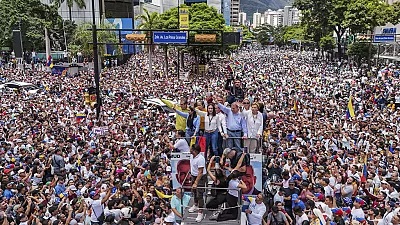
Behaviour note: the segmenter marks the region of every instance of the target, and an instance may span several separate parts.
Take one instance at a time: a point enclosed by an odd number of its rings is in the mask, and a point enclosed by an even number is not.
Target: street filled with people
[[[400,224],[400,185],[399,178],[400,156],[400,102],[399,65],[386,63],[369,69],[357,66],[350,61],[327,61],[316,52],[272,49],[249,45],[228,56],[217,57],[209,61],[201,75],[193,74],[194,57],[186,55],[178,78],[173,49],[166,60],[162,50],[154,52],[152,75],[149,73],[147,52],[134,55],[124,64],[103,69],[100,77],[101,111],[97,119],[95,97],[88,90],[95,86],[93,70],[82,70],[75,74],[53,74],[43,69],[28,68],[24,70],[6,66],[0,69],[0,145],[0,224],[54,225],[59,224],[146,224],[185,224],[185,213],[195,213],[195,222],[238,220],[238,207],[243,207],[242,216],[249,225],[357,224],[392,225]],[[191,154],[186,173],[174,171],[187,164],[171,165],[171,158],[174,153]],[[255,177],[250,154],[263,154],[262,177]],[[32,84],[29,88],[3,85],[14,81]],[[210,181],[217,190],[212,191],[205,188]],[[254,182],[262,182],[262,190],[255,189]],[[172,182],[174,176],[181,186],[177,187]],[[169,68],[165,71],[163,63],[169,61]],[[206,211],[214,211],[210,217],[206,217]]]

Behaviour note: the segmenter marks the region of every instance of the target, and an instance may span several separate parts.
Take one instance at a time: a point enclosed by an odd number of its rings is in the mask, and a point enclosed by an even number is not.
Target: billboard
[[[182,186],[191,186],[190,179],[190,165],[191,153],[172,153],[170,162],[171,166],[172,185],[174,189]],[[250,165],[247,166],[245,175],[241,177],[242,181],[247,185],[247,189],[243,191],[243,195],[256,195],[262,192],[262,154],[250,154]]]

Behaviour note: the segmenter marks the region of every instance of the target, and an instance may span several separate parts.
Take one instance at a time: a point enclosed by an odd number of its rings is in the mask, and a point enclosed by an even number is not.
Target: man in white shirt
[[[107,201],[111,195],[112,186],[108,190],[106,195],[102,199],[100,196],[100,189],[94,190],[89,193],[89,194],[92,199],[93,200],[89,206],[89,209],[92,211],[90,219],[92,225],[98,225],[102,224],[103,221],[99,221],[99,217],[103,214],[104,210],[104,205]],[[112,182],[109,183],[112,183],[114,182],[112,178]]]
[[[263,202],[263,196],[261,193],[257,195],[255,199],[252,200],[250,204],[248,209],[246,209],[245,213],[247,214],[248,224],[251,225],[262,225],[263,223],[263,217],[266,211],[266,207],[264,203]]]
[[[361,207],[365,204],[367,203],[362,199],[358,197],[356,197],[353,204],[354,206],[351,212],[351,213],[354,219],[355,218],[365,218],[365,215],[363,209]]]
[[[194,197],[194,204],[188,211],[191,213],[198,211],[198,215],[195,222],[201,222],[203,219],[203,210],[198,208],[204,208],[204,201],[203,194],[205,190],[204,188],[207,181],[205,165],[206,164],[204,156],[200,154],[201,150],[200,145],[193,145],[190,150],[192,156],[190,161],[191,171],[192,190]]]
[[[173,149],[174,151],[186,153],[190,151],[190,146],[189,148],[188,142],[182,137],[185,137],[185,132],[183,131],[177,131],[177,136],[176,134],[177,139],[175,143],[176,144],[173,144],[167,140],[169,145],[170,149]]]
[[[282,188],[280,188],[278,192],[274,195],[273,202],[274,200],[274,204],[275,206],[276,202],[280,202],[283,203],[284,201],[284,189]]]
[[[251,110],[242,112],[243,115],[247,122],[248,138],[256,138],[257,140],[252,139],[248,140],[244,140],[244,145],[248,148],[249,152],[254,152],[257,147],[257,143],[263,132],[263,116],[261,112],[259,112],[259,108],[257,103],[253,103],[251,107]],[[244,103],[248,101],[249,100],[245,100]]]
[[[296,221],[295,225],[303,225],[301,224],[305,221],[309,221],[307,214],[304,213],[300,206],[296,206],[293,208],[293,212],[295,216],[295,221]]]

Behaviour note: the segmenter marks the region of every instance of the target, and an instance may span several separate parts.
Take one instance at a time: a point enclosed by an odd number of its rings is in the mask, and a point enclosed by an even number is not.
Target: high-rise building
[[[231,0],[231,9],[230,24],[233,25],[239,25],[239,21],[240,5],[240,0]]]
[[[85,0],[85,3],[86,7],[81,9],[75,4],[70,10],[66,3],[67,1],[63,2],[58,10],[59,15],[64,19],[69,20],[71,16],[71,19],[77,24],[78,24],[86,22],[91,23],[93,22],[92,15],[93,8],[91,0]],[[102,14],[100,8],[104,10],[102,10],[104,13],[105,6],[102,4],[106,2],[104,1],[95,1],[95,3],[94,7],[96,24],[99,24],[100,20]],[[42,3],[50,5],[53,2],[50,0],[41,0]],[[133,7],[128,7],[129,10]]]
[[[265,23],[276,27],[283,24],[283,18],[284,10],[280,9],[276,11],[271,11],[273,10],[269,9],[264,13],[265,21]]]
[[[300,23],[300,11],[297,9],[291,6],[285,6],[283,10],[283,25],[285,26],[289,26]]]
[[[387,0],[385,1],[389,4],[392,4],[396,2],[399,2],[400,0]]]
[[[260,14],[257,10],[257,12],[253,14],[253,25],[252,23],[253,28],[255,28],[261,25],[261,12]]]
[[[246,25],[247,18],[247,14],[244,12],[240,12],[239,15],[239,25]]]
[[[222,0],[207,0],[207,5],[208,5],[217,9],[218,13],[222,13]]]

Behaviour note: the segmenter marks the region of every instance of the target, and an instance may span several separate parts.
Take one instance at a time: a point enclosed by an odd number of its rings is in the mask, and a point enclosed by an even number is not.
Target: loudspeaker
[[[223,40],[223,44],[226,45],[239,45],[240,43],[240,32],[224,32]]]

